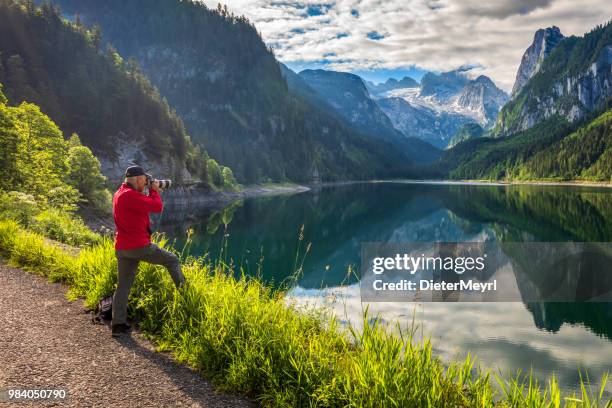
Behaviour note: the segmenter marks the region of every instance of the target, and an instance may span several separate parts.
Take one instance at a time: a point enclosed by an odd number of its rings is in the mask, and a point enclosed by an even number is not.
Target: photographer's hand
[[[151,183],[151,189],[152,189],[159,193],[159,181],[157,180],[153,180]]]

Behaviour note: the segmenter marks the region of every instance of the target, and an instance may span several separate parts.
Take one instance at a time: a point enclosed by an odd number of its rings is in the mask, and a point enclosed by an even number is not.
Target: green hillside
[[[482,137],[484,133],[484,129],[479,124],[475,123],[465,123],[459,130],[452,138],[449,143],[449,149],[464,141],[476,138]]]
[[[517,177],[524,179],[536,179],[549,178],[565,180],[572,180],[577,179],[599,181],[612,181],[612,110],[608,110],[587,125],[581,127],[560,141],[535,154],[521,166]]]
[[[66,137],[77,132],[83,144],[91,148],[98,157],[112,161],[119,155],[116,146],[123,142],[137,142],[150,162],[163,162],[172,173],[165,176],[181,181],[188,170],[192,177],[207,181],[207,154],[192,145],[181,121],[133,62],[124,60],[113,48],[104,49],[101,45],[100,31],[96,29],[88,30],[79,24],[72,24],[61,18],[57,9],[47,5],[37,8],[30,2],[0,0],[0,80],[10,104],[17,105],[23,101],[35,103],[60,127]]]
[[[456,179],[523,180],[551,179],[558,180],[586,180],[609,181],[612,177],[612,110],[609,109],[592,120],[580,125],[572,124],[557,116],[512,136],[503,138],[492,138],[488,137],[468,140],[445,152],[439,164],[440,172]]]
[[[66,14],[91,26],[98,23],[102,29],[102,40],[110,41],[122,54],[137,60],[147,75],[182,117],[191,136],[205,147],[212,157],[233,169],[238,179],[245,182],[293,180],[308,181],[319,176],[322,180],[356,179],[412,174],[411,167],[422,155],[418,148],[413,151],[388,141],[377,140],[360,134],[289,91],[273,52],[267,48],[253,25],[246,18],[234,15],[222,7],[212,11],[201,2],[176,0],[127,2],[119,0],[98,1],[92,0],[55,0]]]

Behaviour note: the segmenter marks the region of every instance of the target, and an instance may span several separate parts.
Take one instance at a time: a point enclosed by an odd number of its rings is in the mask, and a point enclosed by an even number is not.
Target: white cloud
[[[278,59],[284,62],[315,62],[324,59],[331,60],[330,69],[349,71],[360,69],[384,68],[391,69],[408,67],[414,65],[427,70],[444,71],[468,64],[478,66],[475,72],[489,75],[501,88],[511,90],[522,54],[530,44],[537,29],[557,25],[564,35],[581,35],[598,24],[604,23],[611,19],[609,4],[604,0],[501,0],[494,2],[484,2],[480,0],[385,0],[338,0],[334,1],[290,0],[227,0],[228,7],[236,14],[244,14],[256,25],[266,43],[274,48]],[[324,14],[308,17],[307,12],[308,6],[323,6]],[[381,40],[368,39],[367,34],[374,31],[384,36]],[[216,7],[217,1],[204,0],[211,7]]]

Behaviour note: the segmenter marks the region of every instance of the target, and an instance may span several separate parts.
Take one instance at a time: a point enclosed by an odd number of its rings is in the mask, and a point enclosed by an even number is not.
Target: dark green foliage
[[[449,143],[449,148],[453,147],[459,143],[470,139],[482,137],[484,132],[484,130],[479,124],[475,123],[465,123],[457,133],[451,140]]]
[[[412,159],[390,143],[370,140],[321,112],[306,101],[298,99],[289,92],[273,53],[266,47],[255,28],[246,18],[233,15],[223,7],[211,11],[203,3],[189,0],[127,2],[120,0],[55,0],[67,15],[78,15],[87,24],[100,23],[103,39],[112,42],[123,55],[136,59],[150,78],[181,116],[194,140],[202,144],[219,164],[230,166],[240,182],[281,181],[310,181],[317,172],[323,180],[381,177],[408,173]]]
[[[466,179],[503,179],[536,180],[541,179],[610,181],[612,177],[612,110],[609,109],[593,120],[586,119],[582,124],[571,124],[557,116],[510,137],[473,139],[459,144],[445,153],[439,165],[440,170],[451,178]]]
[[[153,158],[169,158],[182,162],[190,155],[189,164],[195,167],[204,159],[195,157],[191,144],[181,121],[137,67],[133,61],[124,61],[111,46],[105,52],[99,51],[101,38],[99,26],[88,31],[79,22],[72,24],[63,20],[55,7],[45,4],[36,9],[31,2],[20,2],[12,0],[0,0],[0,50],[5,82],[5,92],[11,104],[16,105],[23,101],[33,102],[55,121],[67,136],[77,131],[86,146],[91,147],[94,152],[111,158],[116,154],[115,147],[118,141],[124,139],[143,141],[147,154]]]
[[[612,181],[612,110],[608,110],[589,124],[580,128],[557,143],[537,153],[525,163],[518,177],[531,179],[550,178],[569,180],[584,179],[598,181]]]
[[[507,179],[514,178],[520,169],[520,165],[537,152],[551,145],[565,136],[572,130],[572,125],[563,119],[556,116],[523,132],[511,137],[501,138],[482,138],[472,139],[459,144],[445,153],[442,158],[440,165],[450,178],[465,179]]]
[[[15,100],[33,101],[38,96],[30,84],[24,67],[24,63],[20,55],[12,55],[6,59],[6,77],[5,82],[8,99]]]
[[[2,55],[0,52],[0,84],[4,83],[5,81],[5,75],[4,68],[2,62]],[[0,102],[7,102],[2,99],[6,97],[2,94],[3,95],[0,99]],[[0,92],[1,94],[1,90],[0,88]]]

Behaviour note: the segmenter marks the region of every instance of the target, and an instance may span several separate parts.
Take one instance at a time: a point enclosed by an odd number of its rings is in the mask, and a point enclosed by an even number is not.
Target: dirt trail
[[[90,324],[90,315],[84,313],[82,302],[70,302],[65,299],[66,286],[48,282],[45,278],[27,273],[21,270],[9,267],[0,262],[0,391],[9,388],[65,388],[69,397],[64,401],[29,402],[11,403],[0,401],[0,406],[51,406],[104,407],[175,407],[179,406],[212,407],[255,407],[253,403],[243,398],[217,392],[210,383],[191,370],[174,362],[168,355],[154,352],[152,345],[136,332],[130,339],[112,340],[108,326]]]

